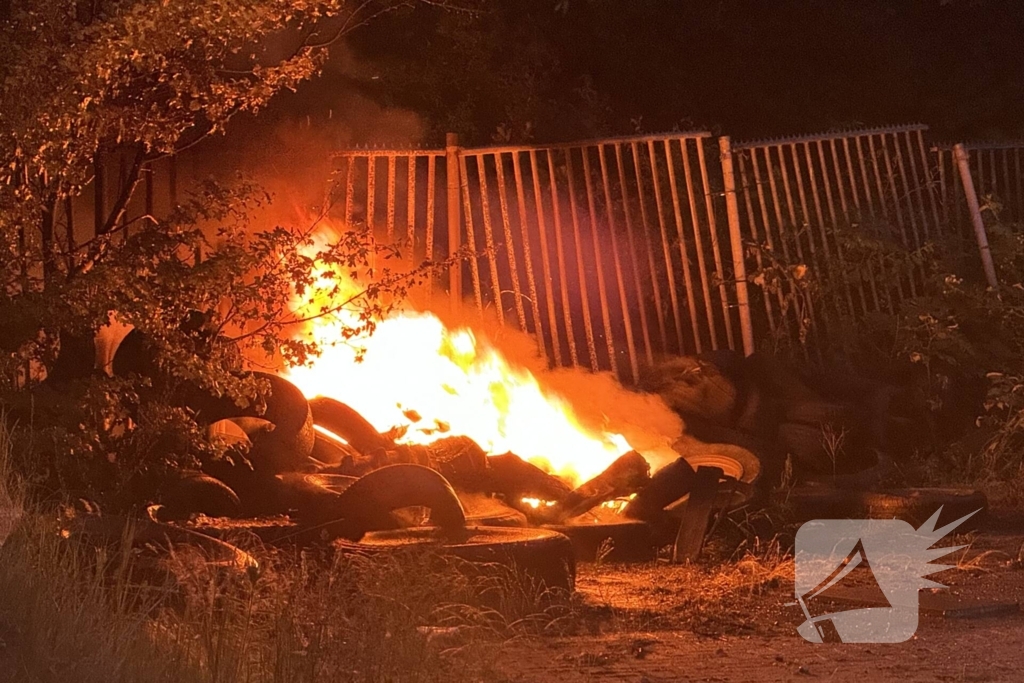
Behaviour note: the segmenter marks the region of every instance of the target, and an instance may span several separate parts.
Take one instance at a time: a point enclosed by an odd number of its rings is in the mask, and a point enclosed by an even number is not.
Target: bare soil
[[[795,628],[804,619],[799,607],[786,605],[794,600],[792,564],[780,566],[782,577],[753,592],[747,586],[725,591],[710,578],[715,571],[655,563],[641,565],[581,566],[578,584],[584,607],[578,633],[510,642],[489,658],[488,681],[629,681],[639,683],[670,681],[792,681],[819,680],[856,682],[893,681],[908,683],[939,681],[1024,681],[1024,615],[1019,610],[996,617],[954,618],[922,613],[916,636],[901,644],[813,644],[802,640]],[[943,561],[960,565],[932,577],[949,586],[949,593],[971,603],[1024,602],[1024,570],[1019,559],[1024,537],[1014,532],[997,531],[956,538],[957,544],[970,543],[972,547]]]

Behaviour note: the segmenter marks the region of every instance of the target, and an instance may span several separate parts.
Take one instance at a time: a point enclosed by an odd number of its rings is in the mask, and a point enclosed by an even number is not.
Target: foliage
[[[302,320],[294,304],[304,305],[302,316],[328,315],[341,308],[353,309],[346,337],[367,333],[426,268],[401,274],[386,266],[397,251],[377,245],[368,231],[352,225],[328,240],[311,241],[321,217],[300,229],[253,227],[253,216],[269,199],[244,178],[228,186],[204,182],[166,216],[128,216],[126,210],[147,164],[221,131],[238,112],[259,112],[274,95],[318,73],[329,45],[369,18],[403,3],[365,2],[350,6],[340,0],[247,0],[226,4],[148,0],[55,1],[42,4],[16,0],[0,7],[0,213],[0,383],[0,401],[33,449],[22,465],[34,484],[82,492],[118,506],[144,502],[148,476],[217,456],[183,397],[189,391],[229,397],[241,405],[260,399],[261,383],[238,373],[247,357],[304,363],[317,349],[292,333]],[[58,220],[65,201],[79,194],[112,150],[132,160],[116,200],[98,218],[96,233],[83,241]],[[152,367],[148,377],[108,377],[91,371],[93,333],[109,322],[113,311],[119,324],[132,326],[145,338]],[[363,290],[342,289],[341,280],[357,273],[369,283]]]

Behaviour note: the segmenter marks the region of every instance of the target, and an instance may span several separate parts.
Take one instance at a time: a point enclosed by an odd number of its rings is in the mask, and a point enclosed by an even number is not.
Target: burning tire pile
[[[715,446],[688,441],[678,443],[679,459],[653,474],[647,460],[634,450],[623,454],[601,473],[575,487],[513,453],[490,455],[467,436],[445,436],[425,445],[401,443],[390,433],[381,433],[355,409],[335,399],[319,396],[309,400],[288,379],[254,372],[270,386],[264,409],[239,409],[229,401],[198,395],[193,402],[211,437],[239,456],[205,462],[201,471],[182,473],[163,487],[145,528],[150,535],[165,529],[169,545],[181,541],[181,533],[226,540],[243,530],[272,545],[328,548],[334,552],[373,555],[426,547],[477,565],[511,567],[550,588],[572,590],[577,560],[645,560],[654,558],[657,546],[670,541],[679,522],[671,511],[683,506],[696,480],[696,468],[713,467],[718,488],[714,507],[731,508],[749,501],[762,466],[755,454],[733,443]],[[224,541],[214,541],[223,554]]]
[[[717,352],[698,358],[676,356],[649,369],[641,387],[658,394],[685,419],[688,433],[695,438],[738,445],[754,453],[766,472],[765,480],[773,485],[791,474],[793,486],[786,498],[797,519],[830,518],[898,518],[920,523],[941,505],[949,516],[986,507],[985,495],[968,488],[905,488],[895,463],[904,461],[913,449],[928,446],[934,438],[935,424],[922,394],[911,384],[869,380],[848,371],[798,369],[777,358],[756,354],[746,358],[731,352]]]
[[[845,386],[846,393],[821,391],[774,359],[720,353],[709,357],[672,359],[651,370],[642,388],[657,394],[686,420],[688,431],[672,448],[677,457],[652,473],[649,461],[635,450],[622,453],[600,473],[575,486],[514,453],[490,454],[468,436],[445,436],[428,443],[403,443],[399,432],[382,433],[352,406],[325,396],[308,399],[298,387],[283,377],[253,372],[271,389],[262,407],[241,409],[229,401],[198,394],[191,401],[211,437],[237,456],[204,461],[201,471],[180,473],[164,485],[141,528],[143,542],[205,547],[222,566],[246,571],[255,561],[227,542],[242,530],[273,546],[312,548],[371,557],[425,548],[476,566],[510,568],[544,587],[572,591],[577,561],[641,561],[654,559],[658,548],[675,542],[673,558],[681,562],[697,556],[713,511],[730,511],[752,502],[761,478],[774,484],[788,463],[801,484],[789,493],[797,517],[874,516],[915,516],[942,503],[957,509],[985,505],[979,493],[947,490],[876,490],[894,469],[886,452],[915,429],[928,429],[913,420],[914,407],[899,386]]]
[[[273,545],[327,545],[336,552],[376,555],[410,548],[430,548],[475,564],[513,567],[549,588],[572,589],[577,560],[651,560],[672,523],[670,506],[685,502],[698,466],[718,466],[724,483],[718,507],[733,507],[749,500],[761,467],[755,455],[736,445],[712,446],[681,442],[679,460],[651,475],[649,463],[638,452],[626,452],[602,473],[575,487],[512,453],[489,455],[467,436],[447,436],[427,445],[402,444],[379,432],[354,409],[334,399],[320,397],[307,401],[298,389],[280,377],[264,375],[272,385],[265,412],[258,418],[246,411],[208,410],[210,436],[228,441],[247,457],[209,462],[202,471],[185,473],[164,488],[159,505],[151,510],[156,523],[227,539],[242,529]]]

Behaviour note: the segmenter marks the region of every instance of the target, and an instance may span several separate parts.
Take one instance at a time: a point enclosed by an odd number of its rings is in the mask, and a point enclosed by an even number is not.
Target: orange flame
[[[284,374],[309,397],[326,396],[342,401],[361,413],[378,431],[407,428],[398,442],[427,444],[449,435],[463,435],[471,438],[490,454],[511,452],[575,484],[597,475],[631,447],[622,435],[585,429],[564,397],[543,389],[531,371],[508,362],[498,350],[468,327],[449,329],[434,314],[406,309],[378,322],[373,335],[344,342],[342,326],[355,324],[354,313],[347,311],[310,321],[305,332],[322,347],[322,354],[309,365],[290,368]],[[337,295],[349,295],[356,290],[345,286],[348,291]]]

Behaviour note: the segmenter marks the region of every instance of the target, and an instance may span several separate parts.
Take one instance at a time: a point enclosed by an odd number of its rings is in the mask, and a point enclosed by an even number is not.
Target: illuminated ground
[[[777,567],[784,576],[754,595],[740,587],[731,592],[726,585],[737,577],[716,580],[683,567],[662,564],[635,566],[581,566],[579,587],[588,609],[577,634],[508,643],[490,657],[490,681],[627,681],[655,683],[665,681],[787,681],[820,680],[866,683],[877,681],[1022,681],[1020,647],[1024,640],[1023,614],[986,618],[960,619],[923,615],[916,636],[906,643],[886,645],[816,645],[805,642],[795,632],[803,614],[785,604],[793,599],[791,565]],[[983,601],[1024,601],[1024,568],[1018,560],[1024,537],[1006,534],[984,534],[960,540],[973,541],[972,551],[959,560],[962,567],[937,575],[956,595]]]

